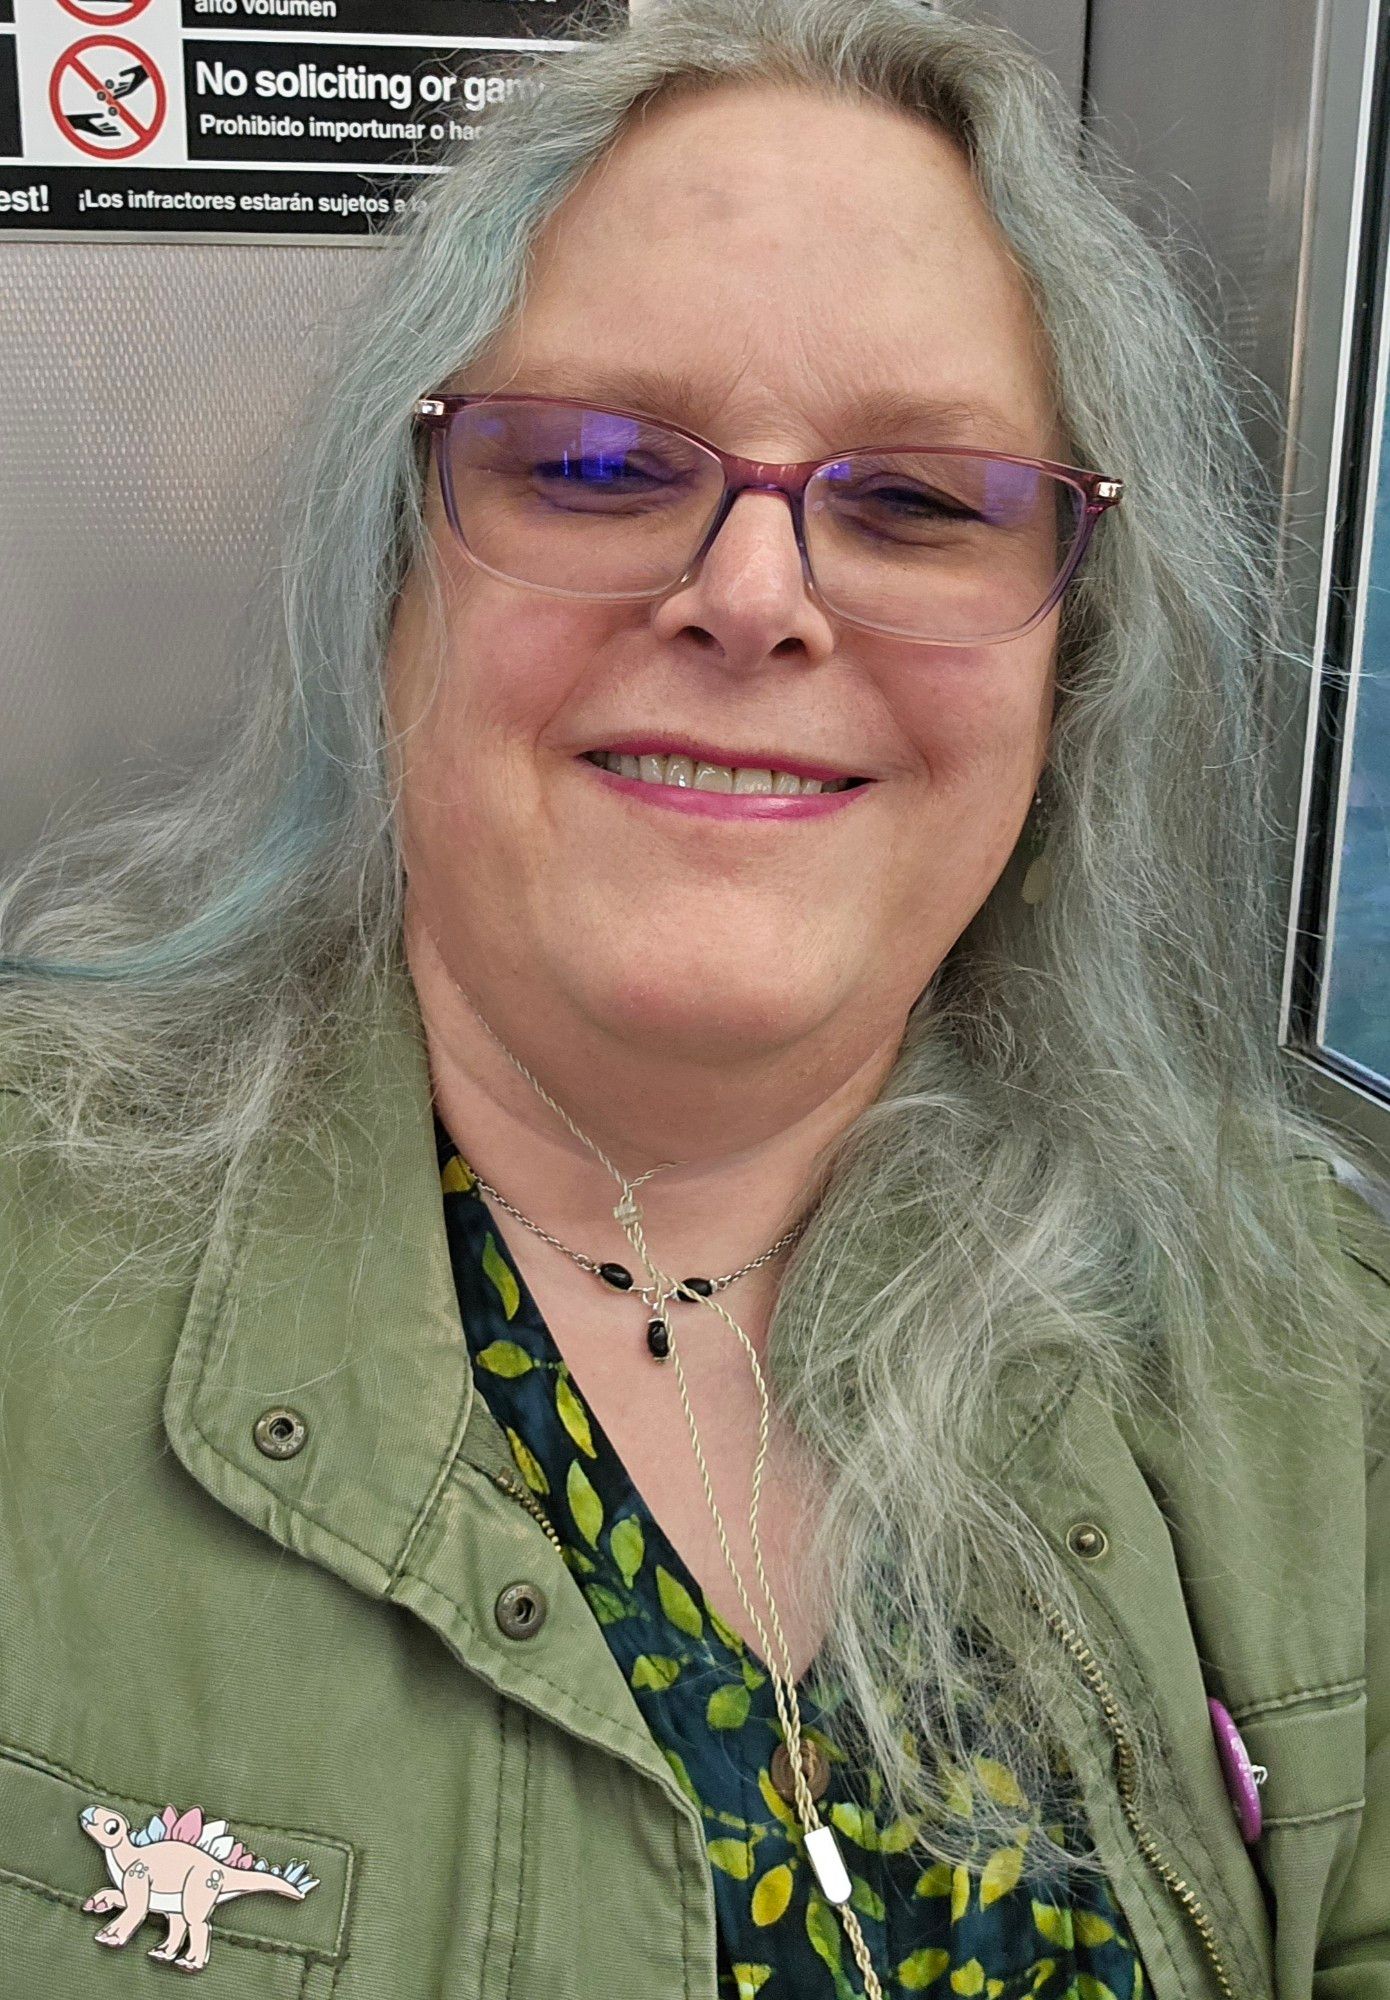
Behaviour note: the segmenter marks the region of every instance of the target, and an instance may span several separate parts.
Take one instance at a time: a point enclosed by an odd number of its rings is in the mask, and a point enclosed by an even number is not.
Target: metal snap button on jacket
[[[1067,1536],[1067,1546],[1072,1553],[1088,1560],[1094,1560],[1105,1554],[1109,1547],[1108,1539],[1102,1530],[1094,1524],[1084,1522],[1073,1525]]]
[[[495,1607],[495,1617],[500,1630],[508,1637],[522,1639],[534,1636],[544,1623],[548,1612],[548,1603],[544,1590],[534,1582],[522,1581],[508,1586],[498,1595]]]
[[[260,1414],[253,1427],[253,1436],[258,1447],[265,1455],[277,1458],[287,1458],[294,1455],[301,1449],[307,1438],[307,1425],[298,1411],[285,1406],[272,1406]]]
[[[828,1761],[822,1747],[818,1743],[802,1737],[802,1766],[811,1796],[817,1799],[825,1792],[829,1776]],[[770,1766],[770,1778],[775,1789],[785,1802],[794,1803],[793,1766],[786,1744],[779,1742],[773,1753]]]

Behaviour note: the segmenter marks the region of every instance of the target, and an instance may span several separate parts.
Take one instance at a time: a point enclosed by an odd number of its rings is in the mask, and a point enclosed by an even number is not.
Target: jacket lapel
[[[271,1538],[366,1593],[409,1607],[474,1674],[651,1776],[691,1821],[697,1818],[650,1733],[572,1573],[538,1521],[490,1475],[517,1472],[506,1438],[475,1388],[452,1277],[435,1151],[427,1053],[413,986],[403,971],[393,976],[379,1017],[365,1011],[342,1115],[313,1150],[301,1140],[274,1148],[203,1257],[188,1304],[163,1404],[166,1430],[178,1459],[214,1498]],[[502,1635],[494,1610],[501,1591],[520,1579],[540,1587],[548,1601],[545,1623],[525,1644]],[[281,1405],[300,1414],[305,1442],[291,1457],[268,1457],[256,1440],[256,1420]]]

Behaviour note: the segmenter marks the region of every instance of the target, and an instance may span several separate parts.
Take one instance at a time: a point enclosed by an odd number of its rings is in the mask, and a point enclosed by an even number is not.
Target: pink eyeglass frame
[[[1124,481],[1101,473],[1048,460],[977,448],[876,444],[846,447],[818,459],[788,463],[754,460],[726,451],[690,429],[644,412],[572,398],[553,397],[534,392],[476,392],[420,397],[412,407],[412,420],[431,436],[446,516],[458,541],[471,561],[494,576],[553,596],[609,602],[650,600],[681,584],[695,570],[715,540],[739,494],[747,490],[781,492],[788,500],[806,588],[836,617],[858,627],[926,645],[962,648],[1013,640],[1034,629],[1056,606],[1080,565],[1101,515],[1122,500]],[[814,581],[805,539],[804,492],[815,473],[842,458],[862,452],[993,460],[1046,472],[1069,485],[1082,495],[1083,511],[1071,553],[1043,604],[1026,623],[1004,633],[968,640],[923,639],[841,612],[826,602]],[[447,440],[452,423],[469,406],[495,402],[523,402],[586,410],[655,425],[703,449],[721,464],[725,490],[705,536],[683,575],[656,590],[598,594],[565,590],[508,577],[482,561],[466,542],[457,514]]]

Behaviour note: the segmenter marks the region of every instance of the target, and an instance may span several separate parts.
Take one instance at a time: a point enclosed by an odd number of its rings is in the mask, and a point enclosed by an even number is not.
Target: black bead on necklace
[[[616,1291],[633,1292],[652,1308],[659,1309],[660,1299],[654,1287],[637,1286],[632,1272],[623,1264],[613,1261],[599,1263],[574,1250],[534,1222],[479,1175],[473,1174],[474,1183],[526,1228]],[[679,1303],[694,1303],[701,1297],[707,1298],[769,1262],[803,1234],[809,1220],[809,1213],[791,1226],[773,1245],[732,1272],[715,1279],[694,1276],[683,1280],[669,1296]],[[653,1318],[647,1324],[647,1342],[650,1353],[658,1360],[666,1359],[670,1351],[669,1331],[660,1318]]]
[[[630,1270],[620,1263],[606,1262],[598,1266],[597,1275],[614,1290],[628,1291],[634,1288],[634,1277]],[[663,1361],[668,1357],[670,1349],[669,1331],[661,1319],[653,1319],[647,1324],[646,1335],[648,1347],[653,1357]],[[697,1296],[711,1296],[715,1288],[715,1282],[703,1277],[692,1277],[683,1281],[673,1296],[680,1303],[693,1303]]]

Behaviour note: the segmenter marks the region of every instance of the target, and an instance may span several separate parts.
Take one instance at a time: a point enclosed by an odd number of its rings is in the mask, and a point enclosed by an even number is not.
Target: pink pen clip
[[[1268,1769],[1252,1764],[1244,1742],[1229,1712],[1219,1700],[1209,1697],[1208,1702],[1217,1748],[1226,1782],[1244,1841],[1249,1845],[1259,1838],[1263,1821],[1261,1801],[1258,1787],[1267,1781]]]

